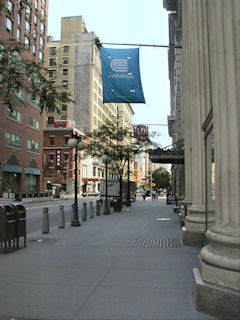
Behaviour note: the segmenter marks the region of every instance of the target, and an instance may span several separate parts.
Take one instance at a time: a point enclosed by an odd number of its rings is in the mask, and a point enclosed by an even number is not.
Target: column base
[[[195,298],[196,306],[198,311],[207,313],[218,317],[222,319],[237,320],[240,318],[240,294],[239,290],[236,290],[203,281],[201,277],[200,271],[197,267],[193,269],[194,275],[196,288],[195,293]]]
[[[205,241],[205,235],[204,233],[188,231],[185,227],[182,227],[182,239],[183,245],[188,246],[197,246],[201,247],[204,245]]]

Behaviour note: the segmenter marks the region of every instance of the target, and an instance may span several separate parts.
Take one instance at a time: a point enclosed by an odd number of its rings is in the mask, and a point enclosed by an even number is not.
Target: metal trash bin
[[[19,246],[19,239],[20,237],[24,237],[24,247],[26,247],[26,209],[23,205],[19,204],[11,204],[11,205],[15,211],[16,215],[16,233],[17,247],[18,250]]]
[[[16,225],[16,213],[12,206],[10,205],[2,205],[4,206],[0,206],[0,238],[1,246],[2,248],[2,243],[4,243],[4,253],[7,253],[7,242],[9,243],[9,247],[11,245],[11,241],[13,241],[14,247],[15,249],[15,245]]]

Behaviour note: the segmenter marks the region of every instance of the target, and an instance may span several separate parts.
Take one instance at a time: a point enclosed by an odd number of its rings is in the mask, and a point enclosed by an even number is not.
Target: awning
[[[22,173],[22,168],[20,166],[10,165],[5,165],[4,167],[3,165],[2,171],[6,172],[21,173]]]
[[[25,170],[25,174],[40,175],[40,170],[38,169],[30,168],[26,168]]]

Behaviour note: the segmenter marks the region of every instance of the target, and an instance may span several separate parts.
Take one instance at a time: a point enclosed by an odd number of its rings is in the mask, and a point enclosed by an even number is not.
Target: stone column
[[[189,83],[192,92],[190,104],[190,109],[192,125],[192,129],[190,133],[192,137],[192,144],[190,149],[192,165],[192,204],[188,207],[187,214],[185,221],[185,227],[183,227],[183,243],[186,245],[199,245],[203,244],[205,238],[206,224],[205,191],[205,161],[204,138],[204,134],[202,130],[202,125],[211,106],[209,102],[209,95],[205,92],[206,86],[204,59],[206,55],[207,45],[206,47],[207,39],[204,35],[203,31],[205,27],[202,22],[201,2],[198,0],[193,0],[191,1],[186,1],[189,14],[187,18],[189,22],[187,31],[189,35],[189,40],[191,44],[191,49],[187,58],[190,66],[191,78],[191,83]],[[208,222],[212,224],[214,217],[213,212],[208,213]]]
[[[199,309],[226,319],[240,319],[240,215],[240,147],[240,124],[239,85],[239,19],[240,5],[238,0],[207,0],[206,14],[208,18],[211,85],[212,89],[213,113],[215,140],[215,154],[216,170],[215,183],[216,187],[215,200],[215,222],[213,226],[207,233],[210,244],[204,247],[200,253],[200,262],[199,269],[194,270],[197,287],[197,301]]]
[[[191,143],[191,125],[192,125],[190,117],[190,97],[191,93],[189,84],[191,83],[190,76],[190,70],[188,62],[189,51],[190,41],[189,43],[188,24],[189,26],[188,17],[188,9],[187,2],[183,0],[182,5],[182,42],[183,46],[181,58],[182,60],[182,73],[181,90],[182,94],[181,97],[182,101],[181,104],[183,108],[184,112],[184,145],[185,153],[184,158],[185,184],[185,191],[184,200],[181,202],[179,219],[179,223],[182,224],[185,218],[185,208],[192,203],[192,199],[192,193],[191,195],[192,187],[192,182],[191,178],[192,174],[192,164],[190,155]]]

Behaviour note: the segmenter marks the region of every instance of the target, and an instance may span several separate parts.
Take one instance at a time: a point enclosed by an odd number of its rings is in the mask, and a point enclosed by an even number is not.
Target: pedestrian
[[[147,199],[146,198],[146,191],[144,189],[142,193],[143,200]]]

